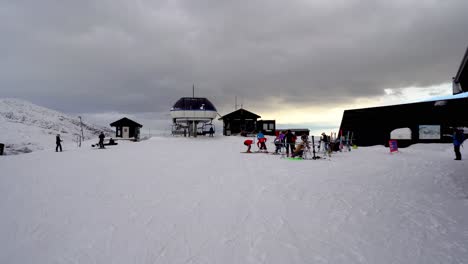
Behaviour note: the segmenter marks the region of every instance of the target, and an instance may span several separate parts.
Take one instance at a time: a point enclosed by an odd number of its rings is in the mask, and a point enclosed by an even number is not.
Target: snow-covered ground
[[[27,153],[40,150],[50,150],[55,148],[55,135],[60,134],[63,141],[62,145],[68,148],[77,147],[81,133],[81,126],[79,118],[70,116],[66,114],[30,103],[30,102],[18,99],[0,99],[0,143],[6,144],[5,151],[5,155],[9,155],[23,153]],[[108,127],[103,127],[91,124],[87,122],[83,122],[83,134],[85,139],[97,138],[97,136],[102,131],[110,135],[113,131]]]
[[[67,149],[62,153],[43,151],[22,155],[0,157],[0,263],[282,263],[468,263],[468,177],[466,160],[455,161],[451,144],[417,144],[392,155],[382,146],[369,147],[333,155],[331,159],[294,161],[267,154],[244,154],[243,137],[200,137],[195,139],[159,137],[137,143],[123,142],[103,150],[87,148]],[[462,154],[468,159],[468,148],[462,148]]]

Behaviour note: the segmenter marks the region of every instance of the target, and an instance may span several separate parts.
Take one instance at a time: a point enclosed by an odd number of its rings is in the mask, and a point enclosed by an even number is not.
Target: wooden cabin
[[[111,127],[115,127],[116,129],[116,133],[115,137],[117,138],[128,139],[132,139],[139,140],[140,134],[140,130],[142,127],[142,125],[132,120],[125,117],[121,119],[110,124]]]
[[[236,134],[240,134],[245,132],[248,133],[256,133],[257,127],[257,120],[260,116],[242,108],[223,116],[218,119],[223,121],[223,135],[228,136]]]

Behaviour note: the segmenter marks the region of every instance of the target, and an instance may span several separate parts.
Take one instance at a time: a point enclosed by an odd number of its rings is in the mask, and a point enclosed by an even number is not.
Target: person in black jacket
[[[455,128],[454,127],[453,139],[454,151],[456,156],[455,160],[461,160],[462,158],[461,152],[460,151],[460,147],[463,143],[464,139],[464,133],[462,130]]]
[[[322,135],[322,139],[321,140],[323,143],[324,147],[324,151],[327,152],[329,151],[330,145],[330,140],[329,136],[326,135],[324,131],[321,135]]]
[[[101,132],[99,136],[99,148],[104,148],[104,140],[105,136],[103,132]]]
[[[291,150],[291,154],[294,152],[295,148],[295,135],[290,131],[292,130],[287,130],[287,131],[284,138],[285,141],[286,153],[289,158],[289,150]]]
[[[62,148],[61,143],[62,141],[60,137],[60,134],[57,134],[56,139],[56,151],[57,153],[60,148],[60,152],[62,152]]]

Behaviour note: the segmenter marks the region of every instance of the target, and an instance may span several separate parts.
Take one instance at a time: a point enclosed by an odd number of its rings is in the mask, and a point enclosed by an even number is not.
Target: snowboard
[[[301,157],[288,157],[284,158],[287,160],[305,160]]]

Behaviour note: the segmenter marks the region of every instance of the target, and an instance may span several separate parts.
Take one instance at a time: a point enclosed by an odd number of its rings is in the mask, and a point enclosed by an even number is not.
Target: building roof
[[[461,92],[467,92],[468,90],[468,47],[467,47],[459,68],[455,77],[454,78],[454,83],[460,84],[461,88]]]
[[[245,109],[241,108],[240,109],[225,115],[220,118],[219,119],[219,120],[228,119],[240,118],[249,119],[257,119],[262,117],[249,111]]]
[[[132,127],[142,127],[142,125],[136,122],[125,117],[121,119],[110,124],[111,127],[121,127],[125,126]]]
[[[202,110],[213,111],[217,111],[215,107],[207,98],[195,97],[182,97],[175,103],[171,109],[171,111],[190,110]]]

